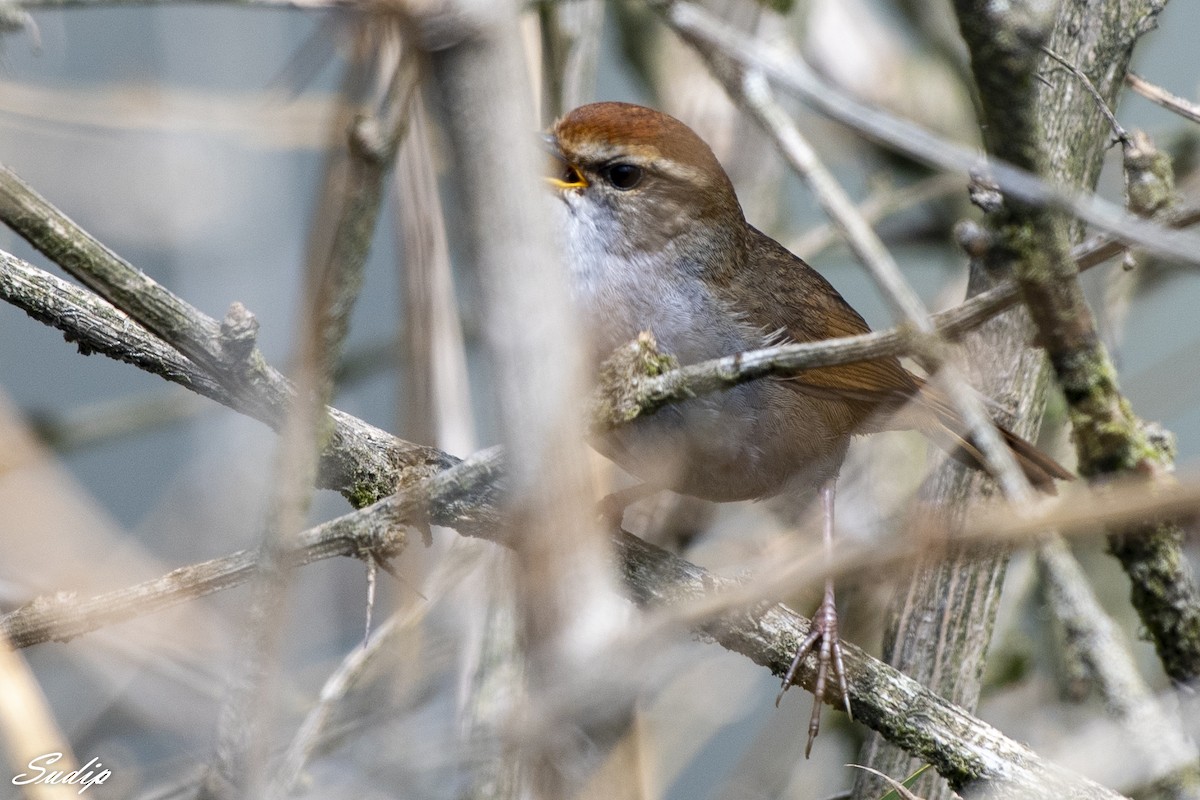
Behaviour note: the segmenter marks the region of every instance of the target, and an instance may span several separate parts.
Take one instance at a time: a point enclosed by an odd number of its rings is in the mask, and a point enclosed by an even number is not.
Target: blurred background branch
[[[233,792],[319,797],[509,798],[519,796],[727,800],[828,796],[850,785],[864,730],[830,714],[810,762],[799,760],[803,723],[790,704],[771,714],[775,680],[809,623],[788,611],[833,574],[844,598],[854,714],[904,749],[880,769],[906,778],[912,752],[963,791],[1001,790],[1026,796],[1194,797],[1195,725],[1132,618],[1120,573],[1097,556],[1096,530],[1173,517],[1178,569],[1196,554],[1187,520],[1198,505],[1195,479],[1164,474],[1078,488],[1022,519],[962,499],[988,489],[941,471],[926,491],[923,446],[890,434],[855,443],[842,478],[844,544],[828,563],[817,557],[807,527],[764,503],[699,507],[694,498],[650,497],[625,517],[679,554],[598,530],[592,500],[626,481],[581,446],[587,403],[572,316],[540,195],[535,132],[577,104],[615,97],[667,109],[703,134],[734,179],[749,221],[779,240],[821,250],[816,265],[880,331],[861,338],[779,348],[639,378],[622,418],[751,379],[888,354],[926,355],[910,324],[888,329],[887,302],[827,235],[813,235],[815,202],[678,34],[770,84],[775,95],[755,108],[803,136],[903,273],[909,318],[961,346],[990,412],[1033,431],[1042,358],[1029,341],[1020,287],[995,268],[1008,231],[966,205],[967,173],[975,200],[1084,219],[1097,230],[1083,245],[1051,247],[1064,277],[1121,256],[1120,286],[1099,298],[1091,275],[1080,285],[1101,322],[1089,335],[1122,345],[1114,358],[1136,409],[1165,409],[1185,466],[1195,459],[1195,389],[1188,384],[1196,243],[1187,191],[1198,139],[1181,118],[1135,98],[1115,104],[1135,36],[1084,35],[1099,55],[1050,43],[1097,88],[1135,144],[1151,110],[1142,168],[1113,160],[1093,193],[1108,130],[1079,77],[1057,68],[1011,85],[1058,115],[1045,137],[1051,168],[1005,153],[982,174],[976,115],[997,101],[974,86],[971,59],[1001,25],[964,42],[946,5],[815,0],[780,10],[747,0],[641,4],[582,0],[358,6],[340,3],[67,3],[34,1],[2,10],[7,37],[0,117],[0,215],[18,234],[0,242],[0,295],[79,346],[140,367],[239,412],[161,393],[153,379],[103,359],[80,359],[20,314],[0,315],[0,383],[26,412],[23,422],[0,405],[0,530],[4,627],[15,646],[96,631],[91,637],[23,652],[79,762],[101,754],[116,796],[193,797],[205,780],[196,763],[216,747]],[[1188,10],[1172,5],[1138,72],[1189,93]],[[1190,636],[1157,632],[1171,676],[1185,674]],[[1062,697],[1059,662],[1086,665],[1094,695]],[[1000,585],[1040,582],[1060,624]],[[266,591],[233,590],[274,559],[285,570]],[[1099,597],[1090,598],[1069,555],[1040,532],[1061,528]],[[1164,159],[1179,177],[1179,197],[1147,186]],[[47,274],[21,236],[89,289]],[[365,601],[389,621],[361,642]],[[395,571],[364,591],[363,560]],[[609,577],[615,566],[642,608],[618,598]],[[972,257],[970,299],[958,304],[966,274],[954,241]],[[883,632],[887,594],[898,585],[896,627]],[[1125,79],[1186,116],[1189,103]],[[58,436],[54,454],[31,443],[37,426]],[[258,608],[253,636],[242,633],[249,606]],[[991,120],[988,139],[1019,119]],[[276,440],[240,414],[286,433]],[[1037,340],[1059,348],[1053,323]],[[1137,35],[1148,18],[1125,9]],[[909,677],[874,657],[885,651]],[[1166,445],[1152,428],[1141,444]],[[415,532],[431,547],[404,547]]]

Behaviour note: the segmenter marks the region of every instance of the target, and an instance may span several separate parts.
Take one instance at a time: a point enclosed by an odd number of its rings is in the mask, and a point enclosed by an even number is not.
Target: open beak
[[[581,171],[563,156],[555,135],[547,133],[541,137],[543,145],[551,157],[551,174],[546,176],[545,180],[552,186],[561,190],[586,188],[588,184]]]

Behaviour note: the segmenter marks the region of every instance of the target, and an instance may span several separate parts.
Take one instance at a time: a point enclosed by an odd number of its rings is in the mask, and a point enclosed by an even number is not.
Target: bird
[[[649,332],[658,346],[684,366],[778,344],[810,342],[868,333],[867,322],[819,272],[746,220],[733,185],[711,148],[683,122],[657,110],[623,102],[601,102],[577,107],[554,122],[545,137],[552,157],[547,181],[558,198],[556,228],[569,276],[570,293],[584,331],[594,373],[617,348]],[[670,405],[603,434],[592,444],[647,486],[719,502],[762,499],[779,495],[820,499],[825,547],[832,547],[836,479],[853,436],[889,429],[919,429],[967,465],[986,470],[986,462],[950,403],[893,356],[805,371],[795,376],[763,378]],[[792,684],[798,667],[811,652],[817,656],[817,675],[805,757],[817,736],[827,682],[836,678],[847,714],[851,711],[838,630],[833,581],[828,580],[809,633],[785,674],[780,695]],[[1055,481],[1073,477],[1062,465],[1001,425],[996,427],[1032,485],[1052,493]]]

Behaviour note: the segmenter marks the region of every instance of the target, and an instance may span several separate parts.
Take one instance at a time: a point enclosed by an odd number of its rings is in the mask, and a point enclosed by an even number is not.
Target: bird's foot
[[[842,651],[838,635],[838,619],[831,586],[813,617],[809,634],[801,644],[783,680],[782,687],[776,699],[777,708],[785,692],[792,686],[800,666],[810,653],[817,656],[817,674],[813,691],[814,703],[809,725],[805,754],[808,759],[814,741],[819,732],[821,707],[826,698],[826,689],[832,676],[838,684],[846,713],[852,717]]]

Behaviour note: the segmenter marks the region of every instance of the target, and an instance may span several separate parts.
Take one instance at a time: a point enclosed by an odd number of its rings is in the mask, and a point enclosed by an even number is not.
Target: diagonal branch
[[[990,221],[996,239],[985,258],[994,269],[1012,269],[1067,402],[1080,473],[1089,478],[1169,472],[1169,458],[1155,448],[1119,388],[1116,371],[1098,335],[1069,250],[1067,223],[1056,210],[1025,202],[1026,198],[1008,198],[1002,211]],[[1051,157],[1047,143],[1069,141],[1076,150],[1081,140],[1101,141],[1107,132],[1095,126],[1056,138],[1054,126],[1064,126],[1068,113],[1041,114],[1038,103],[1041,32],[1031,26],[1029,9],[1019,5],[1002,10],[981,0],[958,0],[958,15],[981,96],[985,135],[990,152],[1035,174],[1065,173],[1071,166]],[[1200,590],[1181,550],[1182,533],[1177,523],[1161,520],[1146,523],[1139,531],[1113,531],[1109,548],[1120,559],[1133,584],[1132,602],[1151,635],[1166,672],[1178,683],[1200,684]],[[1113,37],[1097,34],[1096,40],[1119,42],[1120,51],[1103,59],[1104,82],[1096,81],[1099,94],[1111,103],[1137,37],[1148,28],[1161,7],[1147,2],[1138,13],[1124,8],[1088,18],[1088,25],[1114,27]],[[1074,23],[1054,31],[1054,49],[1089,52],[1083,48]],[[1098,167],[1093,166],[1074,177],[1090,185]]]
[[[46,255],[110,302],[103,304],[62,282],[24,270],[21,280],[29,281],[21,300],[12,300],[43,321],[58,319],[56,324],[84,346],[86,336],[99,338],[86,346],[147,368],[281,430],[295,391],[288,380],[267,363],[253,341],[257,325],[242,305],[234,303],[224,325],[204,314],[145,275],[91,236],[4,167],[0,166],[0,221],[7,223]],[[393,492],[399,482],[416,480],[453,463],[449,456],[433,448],[405,442],[337,411],[331,412],[332,431],[323,453],[319,485],[341,491],[356,506],[366,505]],[[101,317],[106,333],[89,322],[90,332],[81,331],[71,317],[84,309]],[[5,255],[4,268],[11,280],[17,260]],[[167,358],[163,342],[178,353]]]
[[[1137,93],[1163,107],[1193,122],[1200,123],[1200,105],[1172,93],[1146,80],[1133,72],[1128,72],[1125,77],[1126,83]]]
[[[651,413],[665,405],[767,376],[788,377],[809,369],[838,365],[888,356],[909,355],[914,349],[908,328],[894,328],[851,337],[834,338],[816,342],[784,345],[736,354],[654,374],[638,376],[636,383],[622,388],[623,396],[606,399],[596,425],[617,426],[639,415]],[[1020,288],[1010,278],[956,306],[932,316],[936,331],[949,338],[958,338],[1020,302]],[[1074,248],[1071,253],[1081,272],[1124,252],[1125,246],[1111,237],[1099,236]],[[1155,220],[1166,227],[1186,227],[1200,222],[1200,205],[1184,204],[1155,216]]]
[[[61,330],[84,354],[101,353],[167,379],[278,429],[282,422],[282,410],[238,396],[181,353],[166,344],[103,299],[0,250],[0,298],[17,306],[38,320]],[[627,401],[634,415],[651,413],[664,405],[770,375],[789,376],[807,369],[851,363],[886,356],[901,356],[910,352],[906,330],[897,328],[856,336],[752,351],[640,378]],[[457,460],[433,448],[407,442],[336,409],[328,409],[334,425],[334,439],[325,450],[321,485],[343,492],[360,508],[394,490],[398,474],[402,482],[420,478],[424,472],[452,466]],[[1018,303],[1020,297],[1018,284],[1009,280],[933,316],[939,334],[957,338]],[[1124,252],[1124,246],[1114,238],[1099,236],[1071,250],[1081,272]],[[1154,218],[1166,227],[1186,227],[1200,222],[1200,204],[1182,204]],[[604,425],[621,424],[628,416],[613,415],[597,421]],[[238,303],[231,317],[247,314]]]
[[[852,701],[855,717],[932,764],[956,786],[1036,798],[1087,797],[1115,800],[1120,796],[1041,760],[1037,755],[854,646],[845,644],[846,663],[853,689]],[[414,520],[456,527],[461,533],[495,540],[502,490],[500,451],[493,449],[479,454],[391,498],[305,531],[289,552],[289,567],[336,555],[362,557],[369,552],[385,557],[397,554],[408,541],[402,525]],[[810,622],[778,603],[762,603],[730,610],[727,604],[709,605],[722,611],[697,617],[686,612],[691,603],[706,604],[743,588],[738,582],[722,578],[622,531],[613,539],[624,576],[639,605],[679,609],[700,634],[780,675],[789,665],[797,642],[806,637]],[[162,578],[87,601],[64,598],[41,599],[0,619],[0,627],[19,647],[53,639],[59,640],[249,580],[257,566],[256,555],[246,551],[172,572]],[[1034,528],[1027,522],[1013,526],[1014,535],[1029,536]],[[799,678],[810,687],[815,676],[807,666]],[[982,526],[972,534],[982,543],[989,534]],[[837,564],[842,571],[862,567],[848,561]],[[1195,503],[1195,487],[1184,500]],[[912,541],[894,546],[914,549]]]
[[[864,105],[827,85],[801,58],[774,45],[737,32],[698,5],[682,0],[655,3],[672,29],[706,44],[746,69],[760,70],[778,89],[795,96],[830,117],[922,163],[946,171],[970,174],[981,166],[979,155],[966,147],[937,136],[908,121]],[[1007,196],[1032,204],[1065,211],[1112,235],[1157,254],[1188,264],[1200,264],[1200,243],[1194,235],[1162,231],[1089,192],[1083,192],[1049,182],[1021,166],[1001,160],[988,162],[989,175]]]
[[[407,545],[410,525],[423,526],[431,523],[455,527],[464,535],[494,535],[502,491],[500,450],[487,450],[423,480],[402,492],[300,533],[282,546],[281,563],[290,570],[330,557],[341,556],[387,560],[398,556]],[[68,595],[40,598],[0,618],[0,629],[16,648],[51,641],[66,641],[83,634],[249,582],[261,568],[263,555],[259,550],[243,550],[223,557],[177,569],[159,578],[84,600]]]

